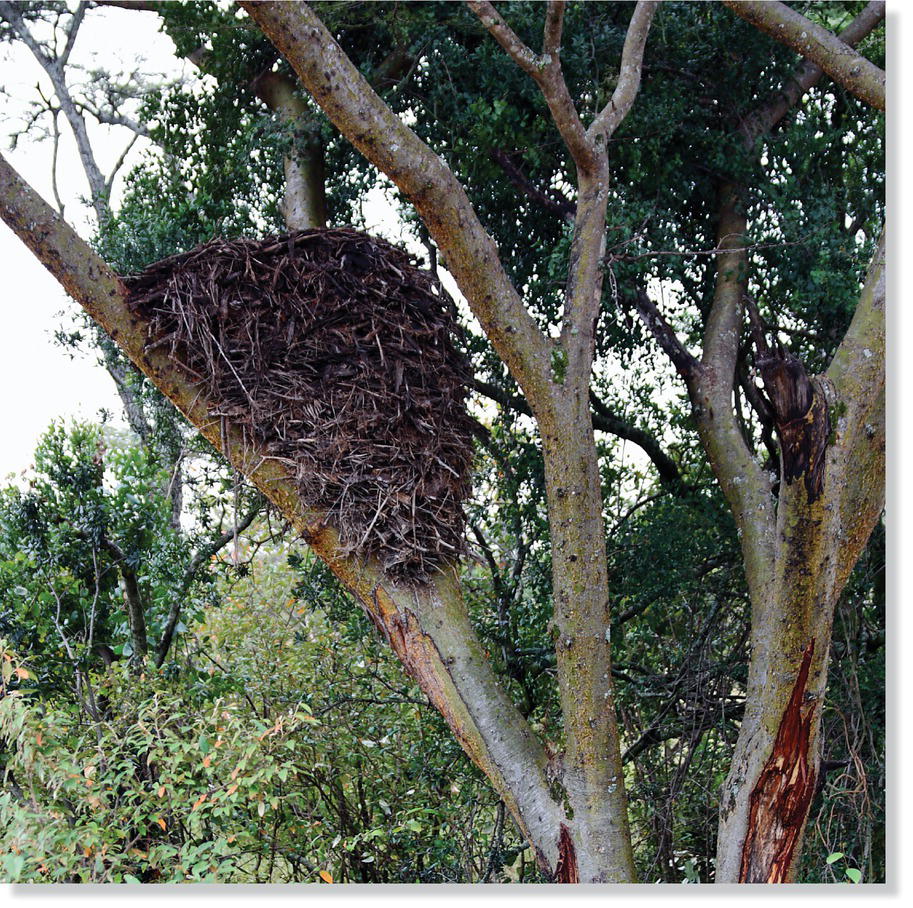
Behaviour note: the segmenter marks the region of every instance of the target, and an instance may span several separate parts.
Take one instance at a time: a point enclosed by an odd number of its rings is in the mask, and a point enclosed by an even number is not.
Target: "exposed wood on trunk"
[[[562,76],[559,54],[564,3],[557,0],[547,5],[542,57],[525,48],[490,3],[470,4],[499,43],[540,86],[553,119],[574,160],[579,176],[578,197],[561,335],[557,343],[543,335],[504,272],[497,251],[452,172],[373,92],[307,4],[240,3],[290,62],[314,98],[341,132],[412,201],[483,329],[523,391],[542,433],[551,536],[557,663],[567,747],[560,784],[574,818],[573,836],[579,880],[589,882],[629,882],[634,873],[611,681],[608,587],[598,461],[589,404],[594,329],[600,306],[608,178],[606,142],[634,102],[639,86],[643,52],[656,4],[642,1],[635,5],[622,53],[619,80],[611,101],[585,130]],[[539,848],[555,851],[557,822]]]
[[[539,867],[551,876],[558,861],[555,831],[562,817],[562,810],[552,797],[546,773],[547,758],[544,749],[496,679],[470,622],[455,570],[441,571],[424,586],[397,584],[384,575],[378,562],[347,557],[336,531],[326,524],[325,516],[306,507],[285,466],[265,457],[230,421],[212,417],[210,408],[214,405],[161,349],[146,349],[148,323],[129,310],[127,289],[112,271],[0,156],[0,216],[84,309],[215,447],[222,449],[234,466],[273,502],[374,619],[386,628],[414,626],[417,632],[400,637],[410,651],[411,667],[421,686],[508,807],[525,837],[536,844]]]
[[[558,846],[559,856],[554,879],[555,883],[579,883],[579,877],[575,847],[569,829],[565,824],[561,822]]]
[[[807,703],[806,690],[815,643],[813,638],[804,653],[795,684],[774,743],[774,749],[751,794],[748,829],[743,847],[740,882],[753,883],[788,883],[796,847],[802,835],[807,814],[816,786],[816,761],[809,759],[810,734],[817,703],[814,699]]]

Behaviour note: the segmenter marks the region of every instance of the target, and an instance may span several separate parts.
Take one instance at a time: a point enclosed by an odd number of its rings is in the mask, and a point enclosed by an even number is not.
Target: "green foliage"
[[[258,562],[251,575],[226,590],[224,604],[195,629],[195,644],[176,673],[135,675],[120,665],[87,679],[106,715],[95,723],[67,702],[8,696],[0,698],[0,754],[5,750],[6,786],[0,798],[0,852],[7,854],[6,875],[12,881],[70,882],[317,881],[322,870],[338,882],[470,881],[532,872],[516,833],[504,824],[502,808],[417,689],[403,681],[400,666],[370,638],[355,643],[324,613],[319,600],[301,600],[292,595],[297,581],[280,548]],[[20,661],[5,647],[0,656],[16,684]]]
[[[57,424],[42,438],[36,451],[34,470],[21,486],[15,485],[0,491],[0,631],[29,653],[41,684],[60,685],[63,664],[72,659],[85,666],[98,662],[101,645],[129,655],[129,637],[123,611],[123,569],[136,571],[147,602],[149,630],[155,634],[176,590],[177,567],[186,556],[184,544],[171,527],[168,500],[161,492],[169,480],[143,450],[93,426],[75,424],[69,429]]]
[[[72,670],[86,671],[112,659],[131,656],[133,643],[123,602],[129,576],[135,577],[141,599],[150,648],[158,642],[175,601],[181,604],[183,622],[177,629],[201,619],[203,603],[219,599],[212,583],[220,563],[201,563],[188,575],[193,553],[223,529],[225,499],[230,491],[203,461],[187,485],[187,510],[194,530],[183,533],[175,524],[170,489],[175,477],[149,448],[134,443],[127,435],[76,422],[71,426],[55,425],[42,437],[35,454],[34,468],[21,481],[0,491],[0,633],[29,656],[41,685],[61,691],[70,689]]]
[[[859,869],[848,866],[843,866],[844,881],[850,883],[856,884],[861,882],[862,878],[862,874]],[[829,867],[840,866],[843,862],[846,856],[841,852],[833,852],[827,856],[825,863]]]

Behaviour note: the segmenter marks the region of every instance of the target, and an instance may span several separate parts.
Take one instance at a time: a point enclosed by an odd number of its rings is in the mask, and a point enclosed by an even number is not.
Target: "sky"
[[[57,327],[70,325],[76,308],[55,280],[0,220],[0,301],[4,314],[0,339],[0,387],[6,390],[0,398],[0,424],[7,428],[0,434],[0,479],[29,467],[37,439],[54,419],[96,419],[103,408],[119,416],[121,409],[112,381],[89,354],[71,358],[52,338]],[[149,71],[180,76],[183,65],[174,57],[172,41],[158,32],[158,18],[152,14],[114,9],[99,9],[89,12],[77,38],[71,58],[72,64],[134,67],[142,59]],[[53,199],[51,180],[52,142],[24,138],[10,151],[8,136],[19,127],[39,84],[49,96],[51,86],[27,48],[0,44],[0,84],[6,92],[0,96],[0,142],[5,156],[21,175],[49,201]],[[91,235],[91,223],[81,199],[89,192],[70,133],[63,127],[58,182],[67,218],[86,239]],[[90,136],[103,169],[108,171],[130,137],[127,131],[90,127]],[[140,151],[135,147],[121,173],[126,173]]]
[[[53,341],[56,329],[71,326],[77,307],[10,229],[0,220],[0,298],[6,316],[0,336],[0,388],[10,389],[0,400],[0,424],[10,428],[0,434],[0,480],[29,468],[37,440],[54,419],[98,420],[102,409],[113,415],[113,423],[123,425],[122,409],[112,381],[91,354],[70,355]],[[197,78],[194,67],[175,57],[172,41],[158,30],[159,18],[153,14],[114,8],[91,9],[80,31],[70,59],[71,66],[112,70],[140,68],[158,78]],[[53,96],[49,80],[26,47],[0,43],[0,144],[7,159],[47,201],[52,202],[52,142],[25,136],[14,149],[9,149],[9,136],[19,128],[40,85],[45,96]],[[63,121],[57,180],[67,219],[85,239],[91,237],[93,223],[84,200],[89,190],[70,131]],[[379,185],[369,196],[363,208],[369,229],[395,242],[403,240],[393,206],[384,187]],[[132,136],[126,129],[93,126],[89,120],[90,137],[100,165],[106,175]],[[142,140],[132,150],[119,174],[122,179],[141,155],[144,144]],[[113,204],[116,209],[120,179],[114,185]]]

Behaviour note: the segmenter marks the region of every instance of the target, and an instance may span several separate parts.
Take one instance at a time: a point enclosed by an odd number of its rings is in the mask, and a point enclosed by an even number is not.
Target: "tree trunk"
[[[556,46],[543,91],[578,167],[579,193],[560,342],[544,336],[504,271],[495,243],[485,230],[453,173],[376,95],[307,4],[241,3],[292,65],[300,79],[336,127],[412,201],[487,336],[525,394],[542,433],[553,555],[556,649],[567,748],[562,765],[549,768],[562,804],[556,821],[543,839],[531,838],[538,853],[558,855],[547,871],[556,879],[569,882],[632,881],[634,872],[613,700],[610,658],[608,590],[601,492],[589,401],[594,332],[600,303],[608,177],[605,141],[632,103],[639,82],[640,64],[636,49],[642,50],[654,7],[638,5],[637,27],[624,46],[633,59],[626,60],[618,89],[593,135],[584,131],[561,79]],[[560,36],[560,4],[549,7],[551,41]],[[497,24],[497,14],[488,12],[482,19]]]
[[[592,171],[578,174],[579,188],[565,297],[561,336],[552,346],[550,399],[530,401],[542,440],[551,547],[553,602],[553,636],[566,745],[560,777],[568,820],[561,828],[560,880],[568,882],[634,882],[635,873],[625,793],[611,669],[611,625],[601,478],[592,422],[589,392],[593,360],[595,326],[600,309],[609,173],[603,146],[598,146]]]
[[[282,466],[267,457],[229,422],[210,416],[213,404],[202,395],[197,384],[160,349],[148,346],[147,324],[128,308],[125,286],[107,266],[0,156],[0,216],[86,311],[201,433],[278,508],[363,607],[407,670],[443,716],[466,753],[486,775],[511,812],[522,834],[533,846],[540,870],[552,877],[560,866],[559,842],[565,813],[548,779],[547,753],[496,679],[469,620],[454,567],[445,569],[424,587],[394,584],[376,563],[343,555],[336,532],[326,524],[325,515],[309,510]]]
[[[722,185],[718,198],[717,279],[700,362],[690,355],[646,295],[640,299],[641,315],[686,380],[700,437],[734,517],[740,539],[752,609],[752,630],[746,710],[721,802],[716,875],[717,882],[790,882],[794,877],[816,781],[820,724],[834,607],[884,505],[884,235],[876,250],[852,323],[825,376],[809,377],[799,361],[787,355],[772,355],[760,333],[757,360],[781,447],[780,493],[775,497],[772,481],[753,457],[734,417],[732,399],[747,282],[746,219],[736,186]]]
[[[285,75],[267,70],[256,78],[252,86],[258,97],[277,113],[286,127],[292,131],[293,145],[284,159],[285,184],[282,211],[285,222],[290,231],[326,226],[325,172],[324,149],[319,137],[314,135],[315,128],[308,106],[298,92],[296,83]]]
[[[882,236],[849,332],[825,375],[809,379],[796,361],[767,362],[761,369],[776,418],[781,450],[781,485],[776,517],[773,570],[768,582],[755,585],[752,591],[752,643],[746,707],[732,765],[722,793],[717,858],[717,882],[794,882],[821,756],[819,738],[834,610],[840,594],[884,506],[884,240]]]
[[[567,857],[562,871],[574,866],[574,874],[559,881],[602,882],[633,882],[635,877],[611,674],[610,612],[601,485],[589,407],[588,384],[581,383],[560,396],[567,406],[558,418],[539,421],[542,437],[551,542],[554,622],[551,628],[556,654],[566,745],[560,778],[567,820],[561,831]]]

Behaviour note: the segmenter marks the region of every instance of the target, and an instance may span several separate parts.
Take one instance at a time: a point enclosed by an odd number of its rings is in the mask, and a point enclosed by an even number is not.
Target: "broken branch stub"
[[[451,305],[430,273],[418,269],[406,253],[381,240],[348,228],[307,230],[269,239],[216,240],[149,266],[143,273],[124,278],[132,309],[149,321],[147,347],[163,348],[214,403],[210,415],[238,426],[253,445],[286,467],[308,505],[324,513],[349,554],[376,558],[393,579],[420,581],[460,556],[464,548],[463,501],[470,492],[474,422],[465,409],[469,366],[453,343],[457,329]]]
[[[757,362],[774,418],[780,441],[784,478],[787,485],[804,476],[805,485],[810,503],[822,495],[825,476],[825,458],[830,429],[830,418],[824,392],[814,378],[810,378],[799,360],[781,350],[775,353],[769,351],[760,353]]]

